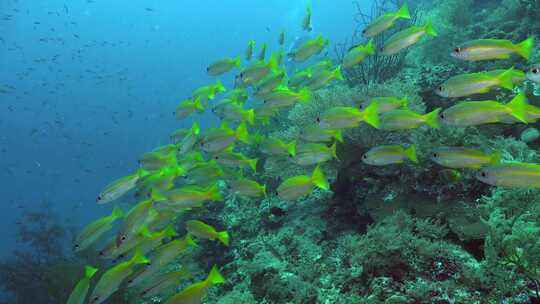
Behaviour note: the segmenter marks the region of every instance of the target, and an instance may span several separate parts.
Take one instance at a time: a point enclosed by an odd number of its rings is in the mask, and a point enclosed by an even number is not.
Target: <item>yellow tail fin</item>
[[[218,232],[218,237],[217,235],[218,240],[224,244],[225,246],[229,246],[229,235],[227,231],[221,231],[223,232]]]
[[[85,278],[89,278],[88,279],[92,277],[98,270],[98,269],[91,266],[85,266]]]
[[[250,144],[250,140],[246,125],[243,121],[238,127],[236,131],[235,131],[237,139],[248,145]]]
[[[376,103],[372,103],[363,111],[364,121],[365,121],[372,126],[376,128],[379,128],[380,124],[378,113],[378,104]]]
[[[405,149],[405,153],[409,159],[415,163],[419,163],[418,162],[416,151],[416,147],[413,145],[411,145],[411,146]]]
[[[532,52],[534,40],[535,39],[531,36],[525,40],[520,43],[516,45],[516,52],[521,56],[527,60],[529,60]]]
[[[318,166],[314,169],[311,180],[314,185],[322,189],[327,190],[329,189],[329,185],[324,174],[321,169],[320,166]]]
[[[527,114],[526,110],[527,102],[526,97],[524,92],[520,93],[516,96],[509,102],[508,106],[511,110],[510,114],[522,122],[527,123]]]
[[[401,7],[396,13],[395,15],[400,18],[406,19],[410,19],[411,18],[410,13],[408,7],[406,3],[404,3]]]
[[[206,280],[208,283],[212,285],[224,283],[225,282],[225,278],[221,275],[216,266],[213,266]]]
[[[441,108],[437,108],[431,112],[424,115],[426,124],[435,129],[439,128],[439,120],[438,122],[439,113],[441,110]]]

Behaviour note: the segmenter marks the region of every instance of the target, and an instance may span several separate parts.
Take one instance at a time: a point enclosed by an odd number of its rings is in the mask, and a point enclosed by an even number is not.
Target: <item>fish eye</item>
[[[75,244],[74,247],[74,249],[77,249],[81,246],[79,244]]]
[[[481,177],[487,177],[487,173],[484,171],[483,170],[480,174]]]
[[[102,198],[101,196],[97,196],[97,199],[95,200],[99,201],[103,199]]]
[[[439,91],[443,91],[443,86],[439,86],[438,89]]]
[[[289,158],[293,158],[294,156],[291,154],[288,155]]]
[[[455,53],[460,53],[461,51],[462,50],[458,47],[454,48],[454,50]]]
[[[534,74],[536,74],[540,73],[540,69],[538,68],[534,68],[530,71]]]
[[[127,239],[126,235],[122,235],[120,239],[121,241],[125,241]]]
[[[100,251],[98,254],[99,256],[103,256],[104,255],[104,251]]]
[[[143,291],[142,290],[141,295],[145,295],[147,292],[148,291]]]
[[[99,296],[95,296],[97,297],[94,297],[92,301],[95,302],[99,300]]]
[[[364,159],[367,159],[367,154],[365,154],[361,157]]]
[[[438,158],[438,153],[434,153],[431,155],[435,158]]]
[[[444,113],[442,113],[439,115],[440,119],[445,119],[445,117]]]
[[[366,33],[366,29],[363,29],[362,32],[362,34],[365,34]]]
[[[320,119],[318,116],[316,119],[317,124],[318,123],[320,123]]]
[[[218,160],[219,158],[219,156],[215,156],[214,159]]]

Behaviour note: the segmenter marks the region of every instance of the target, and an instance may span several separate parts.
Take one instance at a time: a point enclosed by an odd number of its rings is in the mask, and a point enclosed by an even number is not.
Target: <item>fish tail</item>
[[[236,136],[240,141],[241,141],[246,144],[250,144],[250,140],[246,124],[243,121],[238,127],[236,131],[235,130]]]
[[[502,161],[501,160],[502,155],[500,151],[494,152],[491,156],[489,163],[492,164],[498,164]]]
[[[219,79],[216,81],[215,88],[214,87],[215,91],[215,92],[219,93],[221,92],[225,92],[226,90],[226,89],[220,80]],[[213,99],[212,97],[211,99]]]
[[[225,282],[225,278],[221,275],[217,268],[218,267],[214,265],[209,274],[206,280],[210,285],[213,285],[223,283]]]
[[[401,7],[396,13],[396,16],[400,18],[407,19],[411,19],[411,18],[408,6],[405,2]]]
[[[512,67],[498,75],[496,78],[499,80],[499,86],[507,89],[512,90],[514,86],[513,81],[514,72],[514,68]]]
[[[124,212],[119,208],[118,207],[114,207],[112,211],[111,216],[116,219],[119,218],[123,217],[124,216]]]
[[[380,123],[378,113],[378,107],[377,103],[371,103],[362,113],[364,117],[364,119],[367,123],[376,128],[379,128]]]
[[[322,189],[327,190],[329,189],[329,185],[327,180],[319,165],[314,169],[311,179],[312,183],[316,186]]]
[[[333,72],[334,78],[337,80],[343,81],[344,79],[343,75],[341,71],[341,66],[339,66],[341,65],[337,66],[335,70]]]
[[[308,87],[301,89],[299,92],[299,100],[302,102],[306,103],[310,101],[311,99],[311,92]]]
[[[255,121],[255,116],[254,118],[255,112],[254,114],[254,109],[250,109],[246,111],[245,112],[245,118],[251,126],[253,126]]]
[[[240,55],[239,55],[235,57],[234,61],[234,65],[238,68],[242,67],[241,66],[241,60]]]
[[[150,261],[149,259],[144,256],[140,250],[141,249],[137,249],[132,259],[131,260],[131,264],[133,265],[138,264],[142,264],[149,263]]]
[[[277,53],[275,53],[271,55],[268,62],[268,66],[270,69],[272,73],[277,73],[278,71],[279,60],[278,56],[279,57]]]
[[[526,93],[520,93],[512,99],[508,105],[508,106],[511,110],[510,114],[522,122],[527,123],[527,118],[526,112],[527,100],[525,94]]]
[[[93,276],[98,270],[98,269],[88,265],[86,266],[85,267],[85,278],[89,278],[93,277]]]
[[[435,129],[439,128],[439,124],[438,117],[441,110],[441,108],[437,108],[431,112],[424,115],[426,124]]]
[[[339,160],[337,156],[336,149],[336,142],[334,142],[330,148],[330,150],[332,157],[333,157],[337,160]]]
[[[252,159],[248,160],[248,163],[253,172],[256,172],[256,168],[258,160],[259,159]]]
[[[334,137],[337,141],[342,142],[343,142],[343,140],[342,131],[340,130],[336,130],[335,135],[334,133]]]
[[[437,34],[433,28],[432,21],[430,20],[429,19],[424,27],[425,32],[429,35],[434,36],[434,37],[438,35]]]
[[[223,198],[221,192],[220,193],[218,185],[217,183],[212,185],[205,191],[207,192],[207,196],[210,200],[215,201],[219,201],[223,200]]]
[[[195,247],[198,246],[196,242],[192,238],[190,233],[187,233],[185,237],[184,236],[184,240],[186,243],[187,244]]]
[[[193,122],[191,129],[191,133],[195,135],[198,135],[200,132],[200,127],[198,123],[197,122]]]
[[[169,237],[173,237],[178,235],[174,228],[175,227],[171,224],[167,226],[164,232],[165,236]]]
[[[289,154],[290,155],[294,157],[296,154],[296,141],[294,140],[287,144],[286,147]]]
[[[527,60],[529,60],[532,52],[534,40],[535,39],[531,36],[525,40],[520,43],[516,45],[516,50],[518,54]]]
[[[217,237],[219,241],[223,243],[225,246],[229,246],[229,235],[227,231],[221,231],[223,232],[218,232],[218,233]]]
[[[195,109],[200,112],[204,112],[205,108],[203,104],[201,103],[200,98],[197,98],[194,102]]]
[[[375,48],[373,39],[374,38],[370,39],[368,43],[365,47],[364,50],[366,53],[366,54],[373,55],[375,52]]]
[[[412,145],[404,150],[406,155],[412,162],[417,163],[418,163],[417,155],[416,151],[416,147],[413,145]]]

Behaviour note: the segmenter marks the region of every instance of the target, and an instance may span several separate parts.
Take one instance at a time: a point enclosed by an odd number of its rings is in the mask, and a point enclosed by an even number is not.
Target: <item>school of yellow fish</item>
[[[195,90],[190,98],[179,103],[175,113],[179,120],[207,110],[217,94],[228,93],[210,109],[222,120],[221,126],[202,131],[196,121],[190,128],[176,130],[171,136],[172,144],[158,147],[141,156],[138,171],[109,184],[96,199],[98,204],[112,203],[134,189],[139,202],[126,213],[115,207],[112,213],[86,226],[76,239],[73,248],[76,252],[88,249],[109,232],[117,221],[121,221],[115,236],[108,240],[99,253],[100,257],[118,262],[108,269],[96,269],[88,265],[84,275],[73,291],[67,303],[102,303],[124,284],[137,290],[141,297],[166,296],[164,292],[180,285],[180,281],[190,277],[186,268],[164,273],[165,268],[195,244],[194,239],[216,241],[229,246],[229,234],[198,220],[184,222],[187,234],[179,237],[172,224],[179,215],[213,202],[224,201],[222,192],[251,199],[261,199],[267,196],[266,187],[257,181],[257,160],[238,152],[238,147],[250,146],[268,157],[287,158],[298,165],[315,167],[310,175],[288,177],[278,186],[276,194],[281,200],[294,201],[313,192],[315,188],[330,190],[320,164],[336,158],[336,142],[343,142],[342,130],[366,123],[377,129],[392,131],[424,127],[439,128],[440,124],[463,127],[492,123],[533,123],[540,119],[540,108],[527,104],[525,93],[520,93],[507,103],[488,100],[459,102],[446,110],[436,109],[426,114],[416,113],[407,108],[407,97],[383,96],[367,100],[358,107],[333,107],[320,114],[313,124],[303,130],[298,140],[287,143],[277,138],[248,132],[253,126],[269,124],[271,118],[282,109],[301,103],[311,103],[313,92],[343,78],[341,69],[350,69],[375,52],[373,37],[389,29],[402,19],[411,19],[407,4],[397,11],[387,13],[373,20],[361,34],[369,40],[366,44],[352,47],[337,67],[331,60],[319,60],[289,77],[282,66],[283,50],[273,54],[266,60],[266,43],[261,47],[258,57],[254,58],[255,41],[249,41],[245,55],[246,65],[242,67],[240,57],[220,59],[206,67],[207,74],[217,76],[237,69],[234,88],[227,91],[220,81]],[[442,166],[455,169],[468,168],[477,169],[480,181],[496,186],[540,188],[540,164],[501,162],[499,152],[490,153],[467,147],[438,147],[430,153],[432,160]],[[528,77],[534,81],[538,70],[528,73],[511,68],[504,70],[478,72],[452,77],[434,90],[440,97],[464,97],[500,88],[511,90]],[[450,55],[457,59],[470,61],[504,59],[516,54],[529,60],[533,42],[531,38],[517,44],[506,40],[484,39],[470,41],[452,50]],[[361,159],[367,165],[380,166],[418,161],[415,145],[384,145],[371,148]],[[392,35],[380,49],[381,55],[393,55],[415,44],[425,36],[437,36],[430,21],[422,26],[411,26]],[[169,298],[164,303],[200,303],[211,286],[226,282],[215,265],[205,280],[194,283]],[[329,42],[321,35],[301,45],[287,55],[293,62],[304,62],[321,53]],[[305,31],[311,31],[311,10],[308,4],[302,26]],[[261,106],[247,109],[244,104],[250,96],[263,102]],[[285,32],[281,32],[278,39],[280,47],[285,44]],[[97,272],[100,277],[91,289],[92,278]]]

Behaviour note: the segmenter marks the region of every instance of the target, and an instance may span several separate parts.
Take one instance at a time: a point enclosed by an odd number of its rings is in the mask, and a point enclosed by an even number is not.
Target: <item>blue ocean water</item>
[[[195,0],[175,1],[103,1],[99,0],[73,1],[23,1],[5,0],[0,3],[0,162],[1,229],[4,233],[0,245],[0,257],[7,257],[17,245],[14,241],[16,221],[24,210],[47,208],[59,215],[63,224],[80,227],[94,219],[110,212],[110,206],[100,206],[95,203],[96,195],[110,181],[135,171],[140,154],[166,142],[171,131],[191,124],[191,120],[176,121],[172,113],[177,103],[198,87],[216,81],[205,74],[204,68],[213,60],[244,54],[249,39],[270,44],[267,54],[278,49],[277,37],[282,30],[286,30],[286,46],[302,36],[301,25],[306,3],[302,1],[250,1],[244,0],[222,1]],[[347,40],[355,26],[354,17],[355,5],[350,1],[316,1],[312,2],[314,32],[329,38],[332,43]],[[218,123],[212,114],[194,116],[204,128]],[[232,86],[232,76],[220,77],[226,86]],[[367,11],[371,3],[362,1]]]

